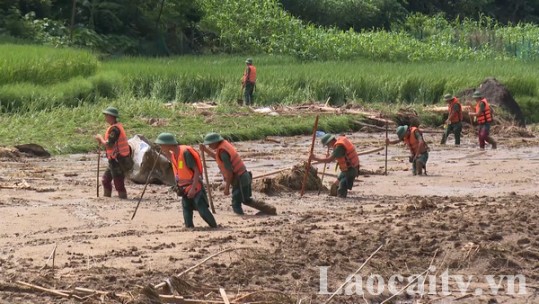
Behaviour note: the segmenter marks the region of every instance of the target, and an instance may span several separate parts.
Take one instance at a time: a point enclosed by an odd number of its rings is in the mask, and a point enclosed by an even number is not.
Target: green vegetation
[[[23,143],[38,143],[53,153],[58,154],[85,152],[97,149],[97,145],[93,137],[96,133],[104,133],[107,126],[101,111],[111,104],[118,107],[121,115],[120,120],[124,125],[129,137],[138,134],[142,134],[153,141],[159,133],[167,131],[177,134],[179,139],[182,143],[193,144],[200,143],[206,133],[212,131],[219,132],[229,139],[236,140],[260,139],[270,135],[290,135],[309,134],[312,130],[314,119],[312,115],[301,114],[288,116],[270,116],[253,114],[242,108],[219,107],[208,115],[200,115],[190,106],[178,104],[172,109],[164,107],[163,103],[149,99],[130,99],[126,98],[112,103],[105,101],[94,104],[71,108],[61,107],[46,111],[8,115],[0,115],[0,124],[10,127],[0,129],[1,143],[11,145]],[[354,125],[350,122],[358,117],[327,114],[320,117],[319,129],[329,132],[342,132],[352,130]],[[157,127],[151,124],[158,120]]]

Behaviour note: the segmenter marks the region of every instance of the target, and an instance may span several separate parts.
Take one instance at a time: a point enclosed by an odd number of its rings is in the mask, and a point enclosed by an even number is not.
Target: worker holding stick
[[[496,149],[497,145],[496,141],[490,136],[490,125],[493,121],[493,118],[491,108],[486,98],[485,99],[480,91],[475,91],[472,96],[472,97],[476,102],[475,112],[470,112],[469,114],[472,118],[473,116],[477,117],[477,122],[479,130],[479,141],[480,149],[484,151],[486,143],[491,144],[491,149]]]
[[[225,182],[224,191],[224,195],[230,195],[230,186],[232,186],[232,208],[234,212],[239,215],[244,215],[242,204],[259,210],[261,214],[276,215],[276,208],[262,201],[253,199],[251,186],[252,182],[252,177],[251,172],[247,171],[245,166],[238,153],[231,143],[224,139],[220,134],[214,133],[209,133],[205,136],[202,148],[209,156],[215,159],[222,174]],[[214,152],[207,148],[205,145],[208,145]]]
[[[168,158],[172,166],[175,177],[176,183],[173,187],[174,191],[182,198],[182,206],[184,221],[187,228],[194,228],[193,217],[193,211],[197,210],[204,221],[212,228],[216,228],[217,224],[214,217],[208,208],[208,198],[202,180],[203,169],[201,160],[197,151],[190,146],[184,145],[179,145],[174,135],[170,133],[161,133],[157,138],[155,143],[160,145],[162,153]]]
[[[332,134],[326,134],[321,139],[322,144],[333,150],[332,154],[328,157],[324,158],[320,158],[313,155],[311,156],[311,160],[318,161],[322,163],[329,163],[336,160],[340,168],[341,172],[331,188],[330,195],[333,196],[337,196],[341,198],[346,198],[348,191],[352,189],[355,178],[359,175],[359,157],[355,148],[349,139],[344,136],[337,138]]]
[[[109,107],[102,111],[106,121],[109,125],[105,133],[104,137],[100,134],[95,135],[95,139],[99,145],[105,147],[106,154],[108,161],[108,167],[104,173],[101,180],[103,187],[105,197],[111,197],[112,193],[112,182],[118,194],[119,198],[127,199],[127,191],[125,187],[125,175],[132,169],[134,162],[131,156],[131,151],[125,131],[121,123],[118,122],[119,110],[113,107]]]
[[[429,155],[428,151],[428,147],[423,138],[421,131],[416,127],[410,127],[406,125],[402,126],[399,126],[396,131],[399,139],[391,141],[386,138],[386,145],[392,144],[396,144],[402,141],[409,147],[411,155],[410,154],[409,160],[412,164],[413,175],[422,175],[424,170],[426,176],[426,164],[428,160]]]
[[[446,128],[440,144],[445,145],[449,134],[453,133],[455,137],[455,145],[460,145],[460,141],[462,129],[462,123],[463,117],[462,106],[460,103],[458,98],[450,94],[444,95],[444,99],[448,105],[448,117],[446,121]]]

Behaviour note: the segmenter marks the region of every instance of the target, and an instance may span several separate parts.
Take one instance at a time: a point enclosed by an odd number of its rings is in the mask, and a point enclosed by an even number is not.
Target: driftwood
[[[329,299],[325,301],[324,304],[328,304],[333,298],[336,294],[340,292],[343,287],[353,278],[354,278],[368,262],[383,246],[383,244],[382,244],[369,256],[361,266],[357,269],[353,275],[349,276],[347,280],[328,298]]]
[[[69,294],[52,289],[50,289],[39,286],[24,282],[20,281],[16,281],[17,284],[21,285],[37,290],[48,293],[54,295],[66,298],[70,298],[72,297],[81,300],[83,299],[79,297],[71,294]]]
[[[209,256],[200,262],[189,268],[176,275],[174,275],[178,278],[184,275],[203,264],[209,260],[221,254],[228,252],[238,250],[253,249],[255,248],[249,247],[240,247],[232,248],[232,247],[220,251]],[[155,290],[163,287],[167,285],[167,283],[166,282],[162,282],[154,286]]]

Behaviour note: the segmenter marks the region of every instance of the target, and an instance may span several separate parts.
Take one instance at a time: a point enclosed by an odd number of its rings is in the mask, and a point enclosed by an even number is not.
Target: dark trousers
[[[244,105],[252,105],[254,102],[254,93],[255,83],[252,83],[248,82],[245,84],[244,95]]]
[[[215,219],[213,215],[210,211],[208,207],[208,199],[204,188],[196,194],[194,198],[190,199],[185,196],[182,197],[182,209],[184,220],[185,226],[189,228],[194,228],[193,217],[193,211],[197,210],[202,219],[212,228],[216,228],[217,226]]]
[[[442,138],[441,143],[441,144],[445,144],[449,135],[454,133],[455,139],[455,145],[460,145],[460,141],[462,129],[462,123],[460,122],[456,122],[458,123],[453,123],[448,125]]]

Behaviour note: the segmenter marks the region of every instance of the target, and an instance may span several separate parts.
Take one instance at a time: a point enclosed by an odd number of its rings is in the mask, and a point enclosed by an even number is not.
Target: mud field
[[[301,199],[298,192],[281,191],[269,197],[256,191],[254,196],[278,207],[278,216],[256,216],[255,210],[245,207],[246,215],[239,218],[232,213],[229,200],[217,188],[213,191],[219,229],[209,230],[199,216],[195,213],[195,230],[184,229],[179,200],[166,186],[149,185],[134,221],[131,217],[143,186],[127,182],[130,199],[96,198],[96,154],[73,155],[42,159],[31,158],[3,159],[0,163],[0,303],[157,303],[140,294],[145,286],[145,294],[152,293],[149,284],[156,285],[221,251],[233,248],[186,272],[180,279],[172,280],[176,303],[226,303],[218,290],[223,287],[230,303],[325,303],[339,286],[365,262],[365,266],[358,273],[365,281],[376,276],[386,280],[397,273],[405,278],[423,273],[430,267],[429,275],[439,278],[431,286],[435,292],[421,296],[405,292],[386,303],[539,303],[539,195],[539,141],[535,139],[495,135],[499,143],[498,149],[480,153],[475,138],[469,134],[463,137],[463,145],[455,149],[451,136],[447,146],[439,146],[441,134],[425,134],[431,149],[427,176],[412,177],[407,150],[401,145],[389,147],[388,176],[376,174],[384,169],[384,151],[360,157],[362,170],[373,173],[361,176],[345,200],[310,191]],[[310,138],[306,136],[236,143],[239,151],[254,176],[295,165],[308,157]],[[330,303],[379,303],[393,295],[387,288],[373,294],[363,287],[363,296],[349,284],[344,288],[354,294],[338,295]],[[508,282],[501,281],[496,292],[492,292],[483,276],[520,275],[525,276],[524,289],[512,293]],[[385,137],[382,133],[360,134],[349,134],[360,152],[381,146]],[[441,277],[446,270],[452,275],[464,275],[469,285],[465,292],[455,280],[449,280],[449,288],[443,295]],[[208,162],[210,180],[219,182],[215,162]],[[326,266],[327,285],[321,289],[321,266]],[[57,295],[18,283],[20,281],[61,293]],[[319,143],[315,149],[317,155],[325,155],[325,150]],[[397,290],[407,286],[407,279],[397,284]],[[327,186],[335,179],[326,177],[324,182]],[[333,163],[326,171],[335,174]],[[381,246],[371,260],[365,260]],[[80,288],[100,291],[93,294]]]

